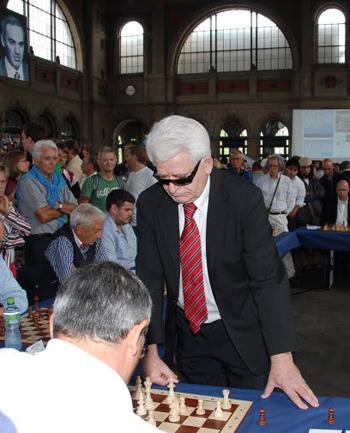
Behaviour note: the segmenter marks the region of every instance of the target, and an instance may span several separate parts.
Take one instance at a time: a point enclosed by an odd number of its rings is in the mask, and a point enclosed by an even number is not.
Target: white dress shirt
[[[294,193],[294,197],[295,201],[294,206],[296,205],[300,207],[300,208],[304,206],[305,204],[305,199],[306,191],[305,186],[302,180],[297,176],[293,177],[295,178],[290,179]]]
[[[133,412],[131,397],[126,385],[120,376],[106,364],[78,347],[60,339],[51,339],[44,351],[33,355],[11,349],[0,349],[0,371],[4,372],[1,379],[2,391],[0,395],[0,426],[9,425],[0,431],[15,431],[19,433],[112,433],[119,432],[142,433],[160,433],[157,428],[144,421]],[[48,385],[43,387],[45,380]],[[11,423],[14,429],[10,430]]]
[[[294,206],[294,195],[292,187],[291,180],[286,176],[282,174],[279,174],[280,180],[276,193],[274,197],[270,211],[273,212],[286,212],[286,215],[290,213]],[[267,173],[259,178],[255,184],[262,190],[265,206],[268,209],[270,206],[274,193],[278,180],[278,178],[272,178],[269,173]]]
[[[15,78],[21,80],[24,80],[23,67],[23,63],[18,69],[18,70],[13,67],[8,61],[7,57],[5,57],[5,65],[7,73],[7,77],[11,78]],[[15,77],[16,73],[17,74],[20,76],[17,78]]]
[[[345,226],[349,225],[348,216],[348,199],[345,201],[343,201],[338,198],[337,201],[337,215],[336,224],[347,225]]]
[[[201,242],[202,263],[203,269],[203,279],[206,302],[208,310],[208,316],[205,323],[210,323],[221,318],[212,290],[209,278],[207,260],[206,240],[207,224],[207,215],[209,198],[210,182],[210,177],[209,177],[205,188],[200,196],[194,203],[197,208],[194,217],[196,223],[199,231]],[[182,204],[178,205],[179,225],[179,232],[181,237],[184,227],[184,209]],[[181,267],[180,265],[179,293],[178,304],[180,308],[184,309],[184,299],[182,283],[182,276]]]

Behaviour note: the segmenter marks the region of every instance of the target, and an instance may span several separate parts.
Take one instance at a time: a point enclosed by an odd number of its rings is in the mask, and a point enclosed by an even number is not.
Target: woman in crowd
[[[15,150],[8,153],[3,157],[3,162],[6,167],[8,171],[8,178],[7,185],[5,191],[5,195],[13,202],[15,202],[15,197],[17,184],[19,180],[22,175],[28,172],[29,168],[29,163],[27,160],[25,152],[19,150]]]
[[[0,250],[4,258],[7,265],[12,271],[15,277],[16,272],[15,259],[15,248],[24,245],[24,241],[23,237],[30,235],[30,226],[17,210],[14,205],[5,194],[5,192],[7,181],[7,171],[4,166],[0,165],[0,218],[4,233],[2,244]]]
[[[59,143],[57,144],[58,152],[58,162],[61,167],[62,171],[62,174],[67,184],[67,185],[73,194],[76,199],[79,199],[80,195],[80,188],[78,180],[74,173],[66,168],[67,160],[67,155],[66,150],[63,144]]]

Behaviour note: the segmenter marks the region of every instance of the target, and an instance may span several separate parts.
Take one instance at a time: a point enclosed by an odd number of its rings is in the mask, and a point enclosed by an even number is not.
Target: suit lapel
[[[213,280],[215,277],[215,268],[216,260],[224,254],[223,247],[225,244],[224,240],[226,231],[224,228],[228,226],[229,214],[227,206],[227,200],[225,192],[220,183],[221,175],[217,169],[213,169],[210,179],[210,185],[208,209],[207,220],[207,236],[206,240],[207,260],[208,270],[210,282],[214,292],[215,282]]]
[[[165,192],[162,197],[158,211],[159,222],[159,227],[162,233],[161,239],[164,240],[166,249],[160,244],[161,251],[170,256],[172,260],[177,280],[175,287],[179,287],[179,275],[180,271],[179,254],[179,231],[178,210],[178,206]]]

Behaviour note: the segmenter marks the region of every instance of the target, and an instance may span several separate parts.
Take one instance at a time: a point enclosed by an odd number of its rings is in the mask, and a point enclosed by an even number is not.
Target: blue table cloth
[[[285,394],[278,392],[274,392],[270,398],[266,400],[260,398],[262,391],[235,389],[230,389],[230,398],[234,399],[247,400],[253,401],[253,404],[246,418],[239,428],[237,433],[308,433],[309,429],[313,428],[326,429],[350,429],[350,399],[330,397],[320,397],[320,407],[316,409],[310,408],[305,411],[298,409],[288,398]],[[174,391],[181,392],[199,394],[223,398],[222,388],[209,386],[185,384],[179,383]],[[328,409],[331,407],[335,409],[336,424],[332,426],[327,424]],[[265,408],[267,425],[263,427],[258,425],[259,411],[260,408]]]
[[[292,232],[286,232],[281,234],[275,238],[276,245],[278,253],[281,257],[291,250],[299,247],[313,249],[344,251],[350,251],[350,232],[331,232],[320,230],[312,230],[304,228],[300,228]]]

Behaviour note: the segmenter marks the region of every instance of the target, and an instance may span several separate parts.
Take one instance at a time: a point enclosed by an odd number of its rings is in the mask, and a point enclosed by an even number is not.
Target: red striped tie
[[[197,225],[193,217],[197,208],[194,203],[184,204],[185,225],[180,240],[180,260],[182,272],[182,279],[184,298],[184,306],[185,316],[190,323],[190,327],[193,333],[199,332],[201,324],[207,319],[207,308],[203,280],[203,273],[201,249],[201,244],[199,232]]]

